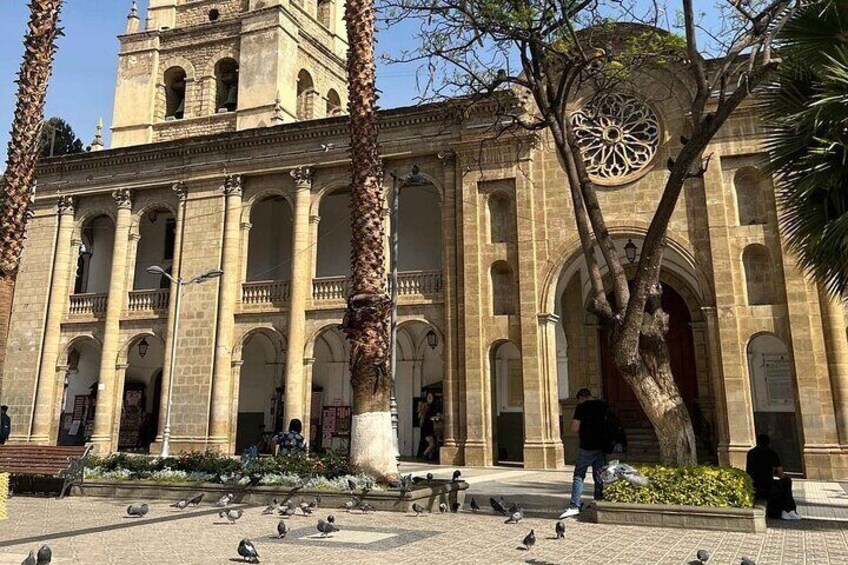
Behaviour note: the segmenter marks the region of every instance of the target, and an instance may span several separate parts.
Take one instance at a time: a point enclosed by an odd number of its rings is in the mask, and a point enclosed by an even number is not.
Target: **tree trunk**
[[[389,400],[393,382],[388,371],[391,302],[388,297],[385,264],[384,231],[382,218],[383,198],[381,165],[377,142],[377,118],[374,52],[375,12],[373,0],[347,0],[345,15],[349,45],[347,61],[352,169],[351,196],[352,246],[352,275],[346,315],[343,328],[351,345],[350,369],[353,394],[353,412],[351,436],[351,460],[364,472],[375,477],[396,477],[398,472],[393,445]]]

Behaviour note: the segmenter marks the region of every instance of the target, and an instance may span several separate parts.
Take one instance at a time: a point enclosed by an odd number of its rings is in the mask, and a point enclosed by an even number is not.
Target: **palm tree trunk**
[[[390,319],[390,302],[388,298],[385,266],[384,231],[382,219],[383,198],[381,165],[377,141],[377,116],[374,51],[375,13],[374,0],[347,0],[345,14],[349,45],[347,60],[352,168],[351,198],[352,242],[352,277],[344,328],[351,345],[350,371],[353,396],[353,411],[351,437],[351,459],[363,472],[376,477],[397,476],[397,465],[394,454],[390,413],[391,377],[388,372]]]
[[[56,47],[55,40],[61,32],[58,23],[63,0],[31,0],[28,30],[24,39],[25,51],[17,82],[18,86],[17,99],[0,199],[0,379],[2,378],[6,349],[6,344],[15,282],[25,238],[26,225],[31,216],[31,200],[34,195],[36,166],[39,150],[39,138],[44,116],[44,105]]]

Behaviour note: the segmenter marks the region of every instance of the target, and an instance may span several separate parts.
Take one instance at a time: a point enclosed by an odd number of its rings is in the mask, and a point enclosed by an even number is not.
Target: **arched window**
[[[775,303],[775,293],[773,281],[775,277],[768,251],[763,245],[753,244],[745,248],[743,255],[743,263],[746,282],[748,305],[766,305]]]
[[[756,169],[752,167],[744,167],[736,172],[734,179],[734,186],[736,194],[739,224],[743,225],[767,224],[764,201],[764,184],[762,174]]]
[[[327,28],[331,27],[330,26],[331,20],[331,0],[317,0],[317,18],[320,24]]]
[[[314,118],[314,84],[310,73],[305,70],[301,70],[298,75],[297,82],[297,110],[296,112],[298,120],[308,120]]]
[[[187,76],[185,70],[180,67],[172,67],[165,72],[164,77],[166,105],[165,119],[183,119],[185,114],[186,92],[186,80]]]
[[[326,109],[326,116],[334,116],[338,115],[342,113],[341,102],[340,97],[336,90],[330,89],[327,94]]]
[[[500,243],[508,241],[510,233],[510,212],[511,204],[508,196],[500,192],[496,192],[491,194],[488,200],[489,232],[491,243]]]
[[[492,312],[494,316],[505,315],[513,315],[517,313],[515,284],[512,269],[506,261],[497,261],[492,265],[491,270],[492,308]]]
[[[216,85],[216,107],[218,113],[223,113],[232,112],[237,109],[238,101],[239,66],[237,62],[230,58],[225,58],[218,62],[215,67]]]
[[[83,224],[81,232],[81,242],[77,264],[77,269],[74,292],[78,294],[83,293],[106,293],[109,289],[115,226],[111,219],[105,215],[100,215],[89,219]]]

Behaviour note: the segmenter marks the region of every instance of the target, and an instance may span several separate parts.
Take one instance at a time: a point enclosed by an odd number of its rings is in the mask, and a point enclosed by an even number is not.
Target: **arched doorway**
[[[523,462],[524,428],[524,392],[522,362],[520,350],[512,342],[506,341],[495,344],[491,349],[490,358],[492,437],[493,464],[513,464]]]
[[[92,338],[81,338],[74,341],[68,349],[67,362],[67,369],[64,379],[64,386],[58,431],[57,445],[64,446],[84,445],[89,440],[93,430],[101,355],[100,345]]]
[[[748,364],[751,385],[755,428],[756,434],[768,434],[772,439],[772,447],[779,453],[784,470],[803,473],[803,462],[799,429],[796,412],[795,380],[793,366],[787,346],[781,339],[772,334],[759,334],[750,340],[747,348]]]
[[[432,423],[437,445],[443,437],[443,417],[444,413],[443,396],[444,358],[443,344],[438,332],[430,325],[421,321],[412,321],[401,324],[398,329],[398,356],[396,382],[396,395],[398,408],[398,449],[402,457],[418,457],[422,455],[421,431],[428,420]]]
[[[349,368],[349,344],[342,333],[333,325],[321,331],[315,339],[313,350],[314,362],[312,376],[310,435],[312,448],[319,450],[335,449],[346,452],[349,448],[351,419],[352,398]]]
[[[164,359],[164,345],[160,339],[150,334],[134,339],[127,350],[127,361],[121,405],[120,424],[118,439],[118,451],[147,453],[158,432],[159,413],[161,392],[161,381]]]
[[[261,453],[273,453],[273,437],[283,429],[283,416],[285,385],[285,365],[283,344],[278,335],[263,331],[255,331],[247,336],[244,342],[242,354],[243,363],[240,370],[235,443],[235,453],[240,454],[250,446],[257,445]]]

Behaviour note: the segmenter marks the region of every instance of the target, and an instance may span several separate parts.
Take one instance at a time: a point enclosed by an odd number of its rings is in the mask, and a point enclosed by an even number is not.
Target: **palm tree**
[[[28,28],[24,41],[25,51],[17,82],[18,86],[17,99],[8,149],[7,163],[0,194],[0,376],[5,359],[6,343],[15,283],[24,242],[26,226],[31,214],[30,206],[34,193],[36,164],[40,148],[39,139],[44,116],[44,105],[56,47],[55,41],[61,31],[58,25],[63,0],[31,0]]]
[[[848,294],[848,3],[843,0],[820,0],[804,7],[793,16],[780,35],[780,54],[784,63],[770,86],[760,108],[769,131],[770,168],[777,178],[777,191],[781,212],[781,222],[789,244],[798,255],[801,264],[820,283],[835,294]]]
[[[343,328],[351,345],[350,371],[353,396],[353,411],[351,437],[351,459],[363,472],[376,477],[392,477],[397,475],[397,465],[394,455],[390,411],[391,377],[388,372],[390,321],[390,302],[387,296],[387,281],[385,267],[384,231],[381,212],[383,206],[382,173],[377,141],[378,136],[374,53],[375,13],[374,0],[346,0],[345,15],[349,46],[347,55],[352,171],[351,193],[352,247],[351,257],[352,277],[345,321]]]

